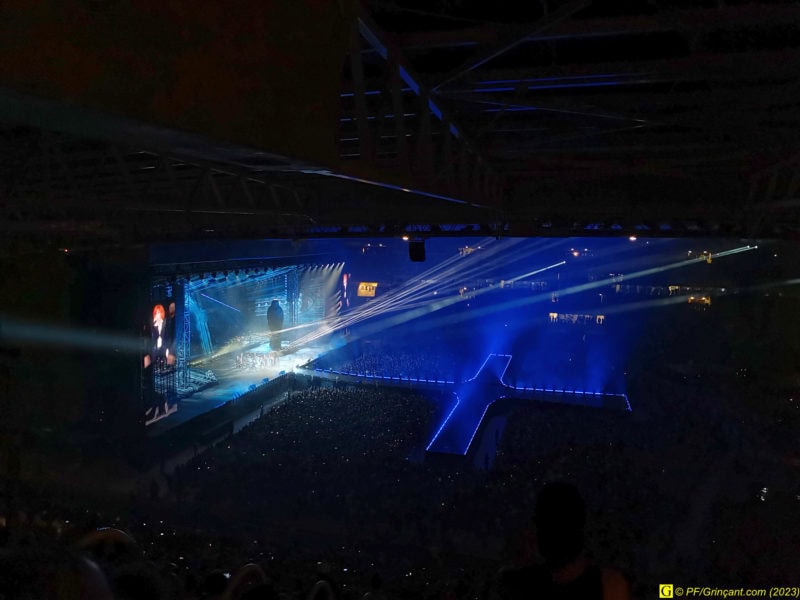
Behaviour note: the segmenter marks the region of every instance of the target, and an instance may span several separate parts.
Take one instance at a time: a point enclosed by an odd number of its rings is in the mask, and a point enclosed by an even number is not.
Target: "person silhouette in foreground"
[[[518,598],[537,599],[630,600],[630,591],[628,582],[620,572],[592,564],[583,554],[586,519],[586,507],[580,494],[574,486],[566,483],[549,483],[541,490],[537,498],[534,517],[538,550],[545,562],[516,568],[505,568],[500,571],[498,586],[499,598],[512,600]]]

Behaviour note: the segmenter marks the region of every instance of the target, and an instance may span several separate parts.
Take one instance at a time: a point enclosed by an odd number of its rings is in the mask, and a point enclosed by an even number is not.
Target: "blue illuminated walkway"
[[[490,406],[500,399],[530,400],[602,408],[612,408],[631,411],[626,394],[588,393],[582,391],[516,387],[507,384],[502,380],[512,359],[511,355],[490,354],[474,377],[457,386],[454,395],[454,400],[443,421],[426,449],[430,452],[466,455],[477,433]]]

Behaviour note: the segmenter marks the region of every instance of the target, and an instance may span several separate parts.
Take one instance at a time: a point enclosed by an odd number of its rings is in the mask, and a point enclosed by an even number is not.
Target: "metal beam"
[[[29,129],[21,136],[22,127],[0,131],[0,150],[14,153],[28,168],[15,170],[16,176],[8,181],[7,201],[0,213],[0,232],[68,241],[71,235],[82,238],[87,243],[130,243],[174,239],[200,239],[217,235],[229,237],[313,235],[317,226],[333,227],[345,222],[369,232],[382,224],[408,221],[411,214],[417,219],[448,222],[459,214],[465,220],[485,221],[493,211],[440,195],[425,193],[339,175],[254,173],[235,165],[196,161],[190,158],[88,142],[81,138]],[[79,243],[74,238],[67,246]],[[58,161],[54,145],[58,145]]]
[[[369,128],[367,103],[365,93],[365,83],[363,59],[361,51],[361,38],[358,25],[353,23],[350,58],[350,66],[354,90],[354,96],[356,111],[356,119],[359,141],[359,149],[361,158],[374,159],[374,146],[372,133]]]
[[[800,11],[795,4],[779,5],[760,2],[755,2],[747,5],[712,8],[673,9],[652,15],[630,16],[565,20],[555,25],[542,35],[531,35],[525,41],[569,39],[587,37],[612,37],[664,31],[676,31],[692,35],[741,27],[750,29],[780,25],[800,21]],[[489,44],[496,45],[500,39],[509,39],[518,28],[493,25],[453,30],[406,32],[396,34],[395,39],[408,52],[438,48],[472,47]]]
[[[405,112],[403,94],[402,90],[403,84],[399,70],[399,65],[395,64],[390,64],[391,71],[389,81],[390,91],[392,99],[392,108],[394,115],[395,134],[398,146],[397,152],[399,167],[402,169],[407,169],[409,164],[409,156],[408,141],[406,137]]]
[[[531,36],[539,34],[545,31],[590,5],[592,0],[575,0],[565,5],[552,13],[546,15],[522,35],[518,33],[476,58],[470,59],[449,73],[432,88],[434,92],[451,82],[460,78],[471,71],[527,41]]]
[[[299,161],[260,149],[232,143],[197,134],[146,123],[138,120],[19,92],[4,86],[0,86],[0,114],[3,122],[45,131],[59,132],[88,139],[112,143],[124,142],[133,147],[148,148],[163,152],[169,152],[199,160],[212,160],[245,166],[251,170],[271,170],[276,168],[287,171],[311,170],[319,167],[309,162]]]
[[[481,70],[466,79],[473,86],[479,86],[481,81],[506,82],[510,85],[521,80],[545,78],[607,76],[612,73],[626,75],[641,73],[677,81],[695,81],[702,80],[733,83],[774,79],[797,79],[797,70],[794,65],[800,60],[800,48],[789,49],[730,53],[703,53],[667,59],[651,60],[637,60],[636,55],[622,62],[594,63],[590,62],[549,65],[539,65],[525,68]]]
[[[474,162],[488,172],[484,175],[493,180],[497,177],[481,153],[474,141],[468,138],[451,114],[434,98],[420,76],[415,71],[400,49],[379,27],[369,15],[365,13],[359,18],[358,27],[363,37],[382,58],[389,75],[379,87],[383,92],[386,84],[391,87],[392,105],[394,109],[410,110],[416,113],[417,127],[414,133],[416,137],[416,154],[412,174],[419,183],[418,188],[427,192],[433,197],[442,197],[451,200],[462,200],[489,208],[495,208],[501,203],[501,198],[488,198],[478,190],[464,187],[457,193],[446,189],[446,184],[441,179],[432,177],[435,166],[433,162],[438,156],[433,137],[438,128],[437,146],[441,146],[443,136],[453,136],[458,146],[480,159]],[[415,108],[411,110],[401,88],[398,84],[398,76],[413,94]],[[403,145],[397,137],[397,150],[402,162]],[[395,134],[403,135],[405,125],[396,124]],[[434,114],[439,123],[447,123],[446,127],[434,127]],[[406,120],[405,112],[401,115],[395,114],[393,118]],[[359,95],[359,84],[355,82],[354,94]],[[384,115],[380,113],[373,121],[380,121]],[[363,166],[374,166],[374,162]],[[396,171],[393,179],[398,180]]]
[[[591,110],[577,106],[555,106],[548,102],[542,104],[532,99],[528,100],[523,97],[517,96],[509,100],[483,94],[476,94],[459,94],[456,98],[461,101],[466,101],[489,108],[506,109],[523,109],[528,108],[536,112],[557,113],[574,117],[584,117],[621,122],[631,121],[642,124],[647,121],[632,116],[605,111],[600,108]],[[582,106],[592,105],[592,103],[587,103]]]

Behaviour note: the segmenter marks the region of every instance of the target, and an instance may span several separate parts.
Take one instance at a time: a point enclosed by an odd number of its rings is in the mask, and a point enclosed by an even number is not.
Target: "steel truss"
[[[749,230],[750,236],[765,235],[769,237],[800,237],[800,155],[794,155],[756,174],[751,178],[747,209],[747,218],[750,224]]]

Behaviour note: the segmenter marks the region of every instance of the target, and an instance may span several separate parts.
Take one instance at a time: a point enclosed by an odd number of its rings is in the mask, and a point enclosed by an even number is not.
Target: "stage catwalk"
[[[504,377],[513,357],[509,355],[489,354],[475,376],[455,387],[453,402],[446,417],[427,448],[428,452],[466,455],[483,423],[488,410],[498,400],[536,401],[585,406],[593,408],[605,408],[624,411],[631,411],[626,394],[600,393],[588,393],[583,391],[517,387],[509,385],[504,381]]]

